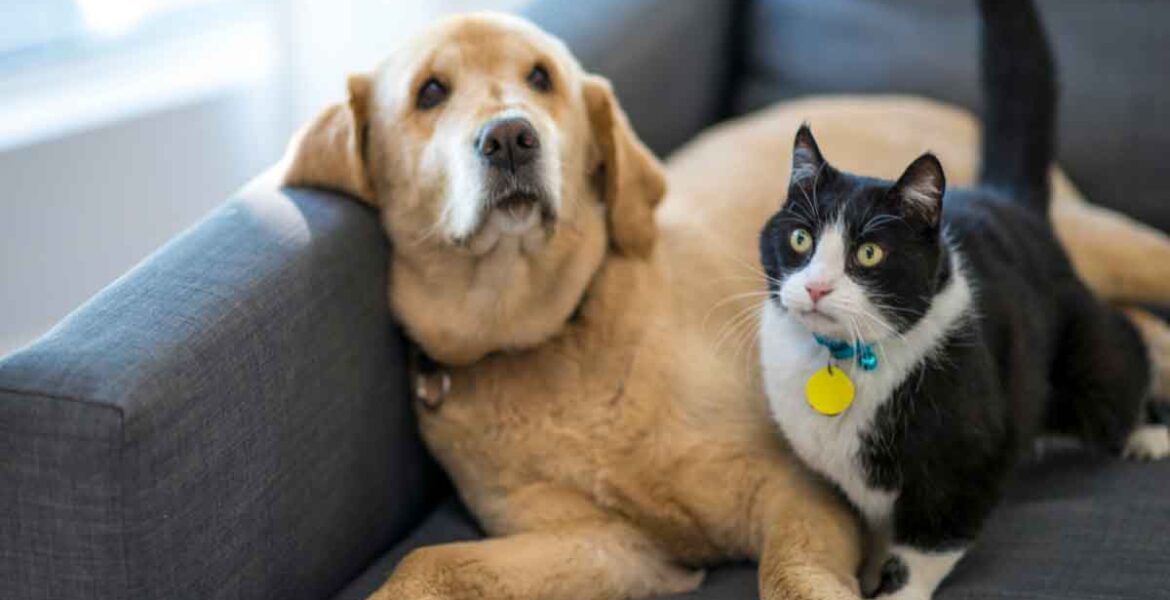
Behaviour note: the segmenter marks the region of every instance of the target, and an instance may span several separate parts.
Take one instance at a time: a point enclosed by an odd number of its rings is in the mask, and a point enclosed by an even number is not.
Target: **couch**
[[[244,191],[82,306],[35,343],[0,360],[0,598],[15,600],[194,598],[360,599],[377,587],[407,551],[419,545],[482,536],[423,447],[414,426],[401,335],[387,311],[386,243],[371,210],[337,195],[308,189]],[[775,101],[812,94],[905,92],[927,95],[978,109],[974,2],[918,0],[541,0],[527,8],[527,15],[566,41],[588,68],[610,76],[640,135],[663,156],[712,123]],[[979,543],[939,590],[939,599],[983,598],[1104,599],[1167,597],[1170,592],[1170,464],[1133,464],[1057,444],[1023,465]],[[1170,81],[1162,64],[1170,54],[1170,4],[1151,0],[1041,0],[1062,68],[1061,161],[1090,198],[1170,230],[1170,208],[1159,180],[1170,152]],[[696,598],[756,598],[754,566],[742,563],[712,570]]]

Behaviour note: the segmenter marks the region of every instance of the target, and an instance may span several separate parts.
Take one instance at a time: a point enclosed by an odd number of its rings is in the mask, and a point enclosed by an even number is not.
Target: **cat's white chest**
[[[805,398],[805,384],[812,374],[829,364],[828,350],[818,345],[806,330],[794,323],[769,302],[763,308],[760,343],[763,378],[773,417],[794,450],[807,465],[839,486],[854,505],[874,524],[884,523],[889,518],[897,493],[869,487],[860,455],[862,434],[869,430],[877,409],[889,396],[900,381],[891,368],[865,372],[852,363],[835,362],[834,367],[842,367],[853,381],[856,392],[852,404],[841,414],[834,416],[821,415],[811,407]]]

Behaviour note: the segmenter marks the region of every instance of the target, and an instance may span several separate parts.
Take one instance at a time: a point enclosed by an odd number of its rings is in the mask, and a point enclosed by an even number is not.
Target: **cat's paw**
[[[867,598],[886,597],[899,591],[908,584],[909,572],[905,563],[897,556],[889,556],[882,565],[878,574],[878,580],[875,586],[865,592]]]
[[[1170,455],[1170,429],[1165,425],[1143,425],[1134,430],[1129,436],[1124,447],[1122,454],[1126,459],[1147,461],[1154,460],[1160,460]]]

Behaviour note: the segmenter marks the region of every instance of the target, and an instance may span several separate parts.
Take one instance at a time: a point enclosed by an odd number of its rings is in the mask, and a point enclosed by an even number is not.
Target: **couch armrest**
[[[586,69],[611,78],[621,103],[639,135],[659,156],[664,156],[708,126],[725,117],[730,107],[731,87],[741,54],[742,36],[738,35],[740,18],[746,13],[741,0],[539,0],[524,10],[526,16],[548,31],[564,40]]]
[[[403,371],[403,345],[386,309],[386,245],[374,214],[355,203],[320,191],[254,191],[229,203],[95,297],[34,344],[0,362],[0,597],[8,599],[57,598],[322,598],[336,592],[422,515],[440,476],[419,442]]]

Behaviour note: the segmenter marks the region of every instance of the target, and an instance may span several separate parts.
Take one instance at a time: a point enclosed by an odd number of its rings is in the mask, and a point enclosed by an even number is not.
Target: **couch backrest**
[[[1060,160],[1086,195],[1096,203],[1114,207],[1165,230],[1170,230],[1170,198],[1165,164],[1170,158],[1170,3],[1161,0],[1042,0],[1038,2],[1055,48],[1061,79]],[[978,74],[978,18],[975,0],[755,0],[747,11],[747,68],[736,99],[737,111],[748,111],[778,100],[825,93],[915,93],[977,109],[981,103]]]

